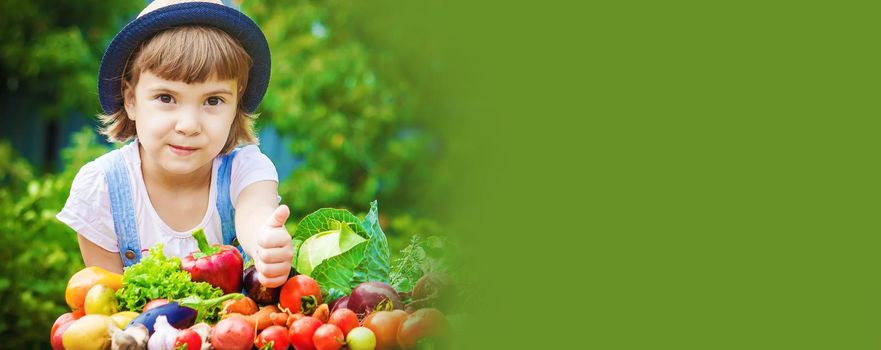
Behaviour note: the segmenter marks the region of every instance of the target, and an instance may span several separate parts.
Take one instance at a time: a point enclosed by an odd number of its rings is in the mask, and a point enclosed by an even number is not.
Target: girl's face
[[[202,83],[187,84],[182,82],[163,79],[146,70],[140,74],[139,80],[133,92],[134,96],[133,101],[127,101],[125,107],[129,118],[135,121],[137,136],[145,158],[141,160],[170,174],[179,175],[191,174],[210,163],[222,150],[227,140],[237,109],[236,93],[237,85],[235,80],[222,81],[210,79]]]

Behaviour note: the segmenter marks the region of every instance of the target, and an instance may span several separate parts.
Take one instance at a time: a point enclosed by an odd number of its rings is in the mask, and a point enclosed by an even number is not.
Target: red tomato
[[[179,332],[175,340],[174,348],[178,348],[185,344],[187,349],[189,350],[194,349],[201,349],[202,343],[201,336],[193,330],[189,329],[184,329]]]
[[[408,314],[402,310],[394,310],[392,311],[379,311],[371,313],[364,319],[363,326],[371,330],[375,334],[376,340],[376,350],[389,350],[398,348],[397,339],[397,331],[401,323],[407,318]]]
[[[317,350],[339,350],[346,344],[344,335],[340,328],[332,324],[323,324],[315,332],[313,336],[313,342]]]
[[[351,309],[341,308],[334,311],[330,316],[328,322],[330,324],[334,324],[340,328],[344,335],[348,335],[349,332],[354,328],[360,326],[360,324],[357,316]]]
[[[83,312],[70,312],[63,314],[57,318],[52,327],[50,333],[50,343],[53,349],[54,350],[63,350],[64,348],[62,342],[62,336],[64,332],[74,321],[83,316]]]
[[[404,349],[415,349],[420,340],[433,337],[436,344],[445,344],[448,340],[449,328],[449,324],[443,313],[436,309],[432,308],[425,308],[416,311],[408,316],[401,324],[397,333],[397,343]]]
[[[283,311],[286,311],[291,314],[301,312],[305,314],[311,314],[322,302],[320,288],[316,281],[308,276],[302,275],[297,275],[289,279],[283,286],[280,292],[279,303]]]
[[[298,350],[316,350],[315,346],[313,342],[313,337],[316,331],[322,324],[318,319],[310,316],[306,316],[297,320],[292,323],[289,332],[289,336],[290,344],[294,346]]]
[[[161,299],[155,299],[148,302],[145,305],[142,312],[145,312],[151,309],[168,303],[169,301],[166,299],[159,298]]]
[[[271,343],[272,345],[267,349],[282,350],[289,348],[288,330],[284,327],[279,325],[273,325],[265,329],[260,333],[255,341],[255,344],[258,349],[264,349],[264,347]]]

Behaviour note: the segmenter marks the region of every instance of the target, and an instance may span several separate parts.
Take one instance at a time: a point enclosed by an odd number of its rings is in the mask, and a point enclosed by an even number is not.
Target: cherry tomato
[[[373,350],[376,346],[376,338],[373,332],[369,328],[363,327],[355,327],[348,333],[346,341],[349,348],[349,350]]]
[[[255,341],[255,344],[258,349],[262,349],[283,350],[289,348],[289,342],[287,329],[285,327],[278,325],[274,325],[266,328],[260,333]]]
[[[289,332],[289,336],[290,344],[294,346],[297,350],[316,350],[315,346],[313,342],[313,337],[316,331],[322,324],[318,319],[310,316],[305,316],[297,320],[292,323]]]
[[[317,282],[308,276],[302,275],[297,275],[289,279],[283,286],[281,290],[279,299],[281,308],[291,314],[301,312],[305,314],[310,314],[322,303],[320,287]]]
[[[346,344],[344,335],[340,328],[332,324],[323,324],[315,332],[313,336],[313,342],[317,350],[339,350]]]
[[[290,328],[293,322],[302,318],[306,316],[301,313],[295,313],[297,314],[290,315],[287,320],[285,326],[287,327],[285,328]]]
[[[201,349],[202,341],[200,335],[194,331],[190,329],[184,329],[178,333],[177,338],[176,336],[174,347],[178,348],[185,345],[187,350],[197,349],[195,350]]]
[[[374,334],[376,338],[376,350],[390,350],[398,348],[397,339],[397,331],[401,323],[407,318],[408,314],[402,310],[394,310],[392,311],[379,311],[371,313],[364,319],[363,326],[370,329]]]
[[[354,328],[359,326],[360,324],[356,314],[350,309],[341,308],[334,311],[330,316],[328,322],[330,324],[334,324],[340,328],[344,335],[348,335],[349,332]]]

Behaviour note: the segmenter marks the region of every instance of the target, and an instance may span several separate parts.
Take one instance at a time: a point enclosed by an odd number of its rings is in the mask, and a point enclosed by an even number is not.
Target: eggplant
[[[180,329],[184,329],[194,325],[198,312],[190,307],[182,306],[176,302],[169,302],[169,303],[153,308],[143,313],[132,320],[126,328],[140,324],[146,327],[151,336],[154,332],[154,325],[158,316],[166,316],[169,323],[176,328]]]
[[[145,312],[138,316],[130,322],[126,328],[134,326],[139,324],[145,326],[151,336],[154,332],[154,325],[158,316],[165,316],[168,322],[176,328],[181,329],[187,328],[204,319],[206,311],[212,307],[225,301],[231,299],[237,299],[244,296],[239,293],[231,293],[220,297],[204,300],[194,295],[156,307]]]

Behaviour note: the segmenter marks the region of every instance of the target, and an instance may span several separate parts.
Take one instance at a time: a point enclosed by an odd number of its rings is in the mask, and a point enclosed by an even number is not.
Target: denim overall
[[[141,250],[132,198],[131,189],[128,176],[128,172],[122,152],[113,152],[106,157],[102,157],[101,163],[107,180],[108,192],[110,197],[111,211],[119,249],[124,268],[128,267],[139,262],[141,258]],[[232,245],[236,238],[234,219],[234,210],[230,198],[230,182],[233,159],[237,150],[233,150],[229,154],[221,156],[221,162],[218,169],[216,190],[217,196],[216,205],[221,221],[223,241],[223,245]],[[238,248],[244,260],[249,260],[240,246]]]

